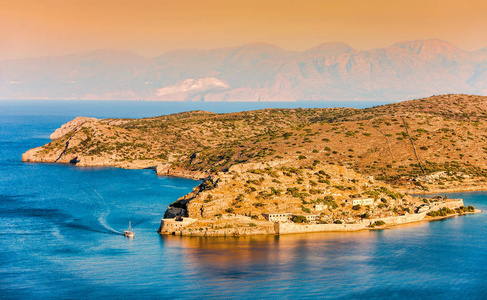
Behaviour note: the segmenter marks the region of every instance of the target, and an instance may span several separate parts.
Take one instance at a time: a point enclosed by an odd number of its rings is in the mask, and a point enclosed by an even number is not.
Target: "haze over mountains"
[[[364,51],[355,49],[344,43],[325,43],[303,52],[287,51],[271,44],[247,44],[240,47],[205,50],[175,50],[154,58],[145,58],[127,51],[105,50],[63,56],[20,59],[0,62],[0,99],[82,99],[188,101],[288,101],[311,100],[399,100],[423,97],[435,94],[460,93],[487,95],[487,48],[471,52],[462,50],[449,43],[439,40],[420,40],[395,44],[389,47]]]

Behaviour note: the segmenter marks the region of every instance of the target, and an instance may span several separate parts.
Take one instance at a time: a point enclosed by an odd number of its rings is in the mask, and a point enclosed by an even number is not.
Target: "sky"
[[[303,51],[324,42],[343,42],[362,50],[385,47],[400,41],[436,38],[451,42],[461,49],[472,50],[487,47],[487,19],[485,15],[487,8],[487,1],[481,0],[281,0],[78,0],[0,0],[0,60],[28,57],[59,55],[103,49],[123,49],[148,57],[156,56],[171,50],[186,48],[208,49],[241,45],[246,43],[261,42],[271,43],[288,50]]]

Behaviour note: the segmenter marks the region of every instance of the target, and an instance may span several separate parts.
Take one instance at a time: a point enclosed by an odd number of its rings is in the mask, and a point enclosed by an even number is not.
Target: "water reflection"
[[[381,237],[381,232],[362,231],[350,233],[317,233],[294,235],[255,236],[245,237],[220,237],[216,238],[194,237],[161,236],[161,244],[166,248],[177,248],[182,251],[183,265],[189,270],[204,270],[208,277],[234,279],[250,276],[258,276],[258,272],[271,272],[275,278],[284,279],[290,279],[303,270],[313,273],[332,268],[336,265],[337,261],[364,262],[376,251],[377,241]]]
[[[376,298],[404,298],[417,297],[417,290],[425,297],[436,295],[446,295],[441,289],[445,282],[449,282],[458,275],[458,266],[465,265],[467,257],[464,253],[458,253],[456,247],[462,244],[471,246],[469,231],[464,228],[463,216],[442,222],[426,222],[402,225],[383,230],[336,233],[318,233],[272,236],[230,237],[209,238],[195,237],[161,236],[161,255],[165,256],[174,252],[179,252],[181,273],[185,276],[201,281],[207,296],[232,297],[240,293],[249,293],[254,296],[265,294],[270,297],[303,292],[306,296],[355,298],[370,297],[369,292],[373,292]],[[452,254],[457,256],[452,260]],[[453,241],[455,246],[449,244]]]

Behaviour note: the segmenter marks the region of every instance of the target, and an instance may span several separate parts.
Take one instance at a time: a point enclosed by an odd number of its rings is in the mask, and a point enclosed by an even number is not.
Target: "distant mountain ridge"
[[[54,57],[28,58],[0,62],[0,99],[79,99],[130,100],[193,101],[288,101],[311,100],[398,100],[423,97],[435,94],[459,93],[487,95],[487,48],[474,51],[465,51],[447,42],[433,39],[397,43],[388,47],[370,50],[357,50],[344,43],[324,43],[303,52],[288,51],[271,44],[261,43],[247,44],[242,46],[209,50],[188,49],[171,51],[154,58],[146,58],[127,51],[104,50]]]

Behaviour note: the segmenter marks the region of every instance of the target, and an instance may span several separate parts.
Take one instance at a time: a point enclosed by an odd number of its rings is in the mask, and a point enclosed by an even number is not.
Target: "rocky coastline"
[[[447,215],[464,214],[463,203],[440,197],[432,200],[420,197],[425,194],[443,194],[453,192],[487,190],[487,170],[482,168],[483,153],[487,148],[478,146],[483,140],[484,124],[482,118],[483,100],[468,96],[446,95],[363,110],[344,109],[268,110],[218,115],[206,112],[191,112],[145,119],[102,119],[79,117],[63,125],[51,135],[52,143],[26,151],[22,156],[23,162],[60,163],[73,164],[79,167],[115,167],[131,169],[153,169],[157,175],[186,178],[202,181],[193,191],[169,205],[162,221],[176,228],[168,228],[162,225],[159,231],[164,234],[219,236],[224,235],[279,234],[321,231],[344,231],[383,228],[400,224],[438,219],[425,216],[439,207],[446,206],[453,210]],[[436,112],[433,107],[440,101],[463,101],[462,111]],[[464,119],[465,109],[478,118],[473,122]],[[273,221],[271,215],[288,216],[286,222]],[[179,223],[181,218],[195,222]],[[452,155],[458,155],[458,160],[452,160]]]

